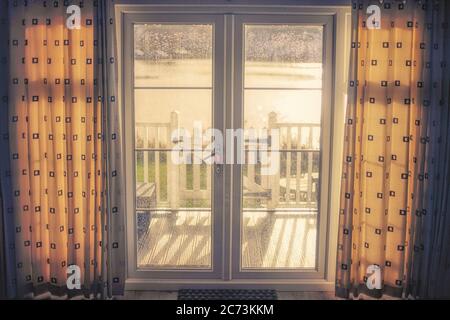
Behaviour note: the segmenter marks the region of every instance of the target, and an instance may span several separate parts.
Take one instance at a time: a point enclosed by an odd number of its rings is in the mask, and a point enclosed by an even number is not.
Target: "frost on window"
[[[246,61],[252,61],[304,63],[322,63],[322,27],[286,25],[246,25]]]
[[[178,87],[197,86],[201,86],[210,87],[212,82],[212,25],[181,25],[159,24],[148,24],[144,25],[135,25],[134,36],[135,80],[137,86],[157,86],[161,87],[174,86]]]
[[[275,25],[245,25],[245,87],[249,88],[254,87],[279,88],[321,88],[322,72],[323,26]]]

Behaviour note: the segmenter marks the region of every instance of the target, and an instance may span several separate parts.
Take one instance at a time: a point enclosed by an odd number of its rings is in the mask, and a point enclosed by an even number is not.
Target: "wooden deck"
[[[247,268],[310,268],[315,266],[316,246],[316,230],[317,216],[315,212],[302,212],[292,209],[292,211],[278,211],[274,212],[252,211],[244,212],[244,221],[242,267]],[[175,213],[169,212],[152,212],[148,229],[138,238],[138,266],[143,267],[188,268],[210,267],[211,255],[211,220],[209,211],[179,211]]]

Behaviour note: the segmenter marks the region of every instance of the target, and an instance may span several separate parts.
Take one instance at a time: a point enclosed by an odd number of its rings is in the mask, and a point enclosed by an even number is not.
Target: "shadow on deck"
[[[243,211],[242,268],[314,268],[316,259],[316,245],[317,213],[300,209],[291,209],[280,211]],[[138,212],[141,221],[146,221],[145,230],[138,226],[141,231],[138,237],[138,267],[195,268],[209,268],[211,261],[211,211],[184,211],[180,210],[176,212],[168,211],[144,211]]]

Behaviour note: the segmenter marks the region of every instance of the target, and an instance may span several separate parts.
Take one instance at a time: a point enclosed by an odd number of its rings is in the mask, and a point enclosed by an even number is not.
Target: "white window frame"
[[[195,288],[255,288],[262,287],[282,290],[309,291],[325,291],[334,289],[335,283],[336,258],[342,149],[344,126],[351,19],[350,6],[333,6],[261,5],[160,5],[142,4],[130,5],[128,0],[126,4],[120,4],[115,6],[118,46],[119,76],[119,101],[124,112],[123,129],[126,181],[125,188],[127,248],[127,271],[126,290],[173,290],[184,287]],[[321,215],[326,222],[320,224],[322,240],[319,250],[323,250],[323,261],[319,261],[319,267],[315,272],[300,278],[273,277],[266,279],[256,274],[243,276],[236,276],[242,272],[231,269],[231,257],[233,240],[225,235],[230,233],[231,221],[224,224],[222,229],[224,242],[223,261],[222,267],[212,278],[190,277],[183,271],[180,276],[164,278],[151,271],[137,270],[136,253],[134,198],[134,155],[133,126],[134,119],[130,101],[130,82],[124,70],[130,70],[130,53],[125,45],[126,36],[130,37],[126,21],[146,14],[150,15],[179,14],[224,14],[225,30],[229,30],[229,26],[242,15],[287,15],[298,18],[300,22],[320,18],[330,24],[333,33],[323,35],[331,37],[332,47],[332,79],[329,90],[330,94],[329,132],[324,132],[330,137],[325,145],[328,150],[328,156],[322,159],[322,164],[327,162],[328,172],[320,172],[328,178],[326,186],[322,186]],[[224,106],[227,111],[224,119],[226,128],[232,128],[237,121],[232,113],[234,88],[232,76],[224,76],[225,88]],[[236,190],[232,190],[235,173],[224,177],[224,188],[223,193],[224,207],[231,211],[235,208],[236,201],[231,195],[236,194]],[[225,46],[234,46],[234,34],[225,33]],[[236,63],[233,56],[228,55],[224,57],[225,65]]]
[[[332,78],[333,18],[329,16],[313,15],[294,15],[278,17],[277,15],[238,15],[236,19],[236,29],[242,30],[235,30],[236,42],[234,55],[237,74],[235,78],[234,89],[234,109],[240,109],[241,113],[235,113],[233,118],[234,128],[243,128],[244,106],[243,85],[244,65],[243,57],[244,49],[244,25],[279,24],[314,26],[323,26],[323,55],[322,105],[320,151],[321,156],[320,163],[320,195],[328,195],[328,187],[330,160],[331,108],[332,103],[331,94]],[[233,230],[241,230],[232,239],[232,247],[233,261],[240,261],[240,264],[233,264],[232,277],[238,279],[264,279],[270,273],[271,279],[296,279],[300,276],[305,279],[318,279],[324,277],[325,261],[325,253],[327,238],[326,228],[328,224],[327,208],[328,198],[321,196],[318,205],[318,211],[316,247],[316,264],[314,268],[302,268],[252,269],[242,269],[242,254],[240,248],[242,248],[242,223],[243,215],[240,178],[242,174],[242,165],[233,165],[233,195]]]
[[[212,174],[212,185],[216,186],[211,192],[212,208],[216,211],[212,214],[211,243],[211,268],[175,268],[137,267],[137,247],[136,234],[131,233],[131,228],[127,229],[128,247],[128,270],[132,271],[131,276],[138,278],[146,278],[150,277],[162,279],[166,278],[181,279],[188,277],[192,279],[212,278],[220,279],[222,272],[221,258],[223,254],[221,245],[223,218],[223,194],[224,190],[223,171],[218,174]],[[131,35],[124,42],[125,57],[133,57],[133,28],[135,24],[154,23],[168,24],[172,23],[187,24],[208,23],[213,24],[213,63],[212,86],[213,106],[221,105],[223,100],[223,90],[215,84],[222,81],[224,72],[223,49],[223,38],[220,42],[220,37],[223,27],[223,17],[219,15],[177,14],[158,14],[138,13],[125,16],[124,23],[125,34]],[[125,158],[128,165],[126,166],[127,224],[137,231],[135,215],[129,212],[135,212],[135,188],[130,187],[136,185],[135,176],[135,166],[134,107],[133,86],[134,78],[133,61],[129,60],[125,64],[124,73],[127,85],[125,89],[125,104],[132,107],[126,108],[125,119],[125,136],[126,146]],[[217,130],[223,130],[224,111],[214,107],[212,114],[212,122]]]

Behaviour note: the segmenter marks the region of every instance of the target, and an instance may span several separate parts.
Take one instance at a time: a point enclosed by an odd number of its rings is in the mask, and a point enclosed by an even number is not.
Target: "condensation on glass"
[[[173,138],[172,132],[177,129],[184,130],[193,136],[194,127],[206,130],[212,127],[213,26],[208,24],[137,24],[134,28],[134,91],[135,137],[136,205],[138,267],[171,268],[211,268],[211,166],[193,159],[195,152],[190,155],[192,163],[176,164],[171,157],[173,147],[178,143],[187,143]]]
[[[279,170],[270,175],[262,175],[261,163],[243,165],[242,173],[241,260],[242,269],[314,268],[316,264],[320,161],[320,146],[322,94],[322,76],[323,26],[285,25],[249,25],[244,25],[244,128],[249,129],[279,129],[278,148],[270,147],[271,155],[279,157]],[[260,147],[247,144],[246,157]]]

